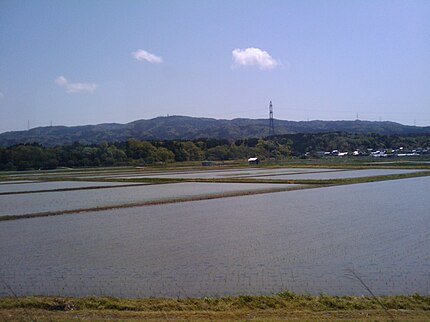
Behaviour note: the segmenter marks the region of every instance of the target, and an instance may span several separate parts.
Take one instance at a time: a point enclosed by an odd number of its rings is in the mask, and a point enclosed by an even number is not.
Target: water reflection
[[[259,195],[80,214],[72,216],[49,217],[5,222],[0,222],[0,273],[18,295],[31,294],[70,295],[81,296],[94,294],[132,297],[153,296],[204,296],[272,293],[287,289],[298,292],[368,295],[361,284],[347,273],[352,268],[376,294],[430,293],[430,241],[429,237],[430,225],[428,194],[430,183],[430,177],[418,178]],[[9,292],[1,285],[0,296]]]

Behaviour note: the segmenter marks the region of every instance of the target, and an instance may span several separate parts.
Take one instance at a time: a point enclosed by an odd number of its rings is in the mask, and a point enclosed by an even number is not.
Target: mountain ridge
[[[248,138],[252,137],[257,138],[268,136],[268,119],[260,119],[238,118],[231,120],[175,115],[171,116],[137,120],[125,124],[115,123],[105,123],[94,125],[64,126],[57,126],[39,127],[24,131],[13,131],[0,133],[0,145],[7,146],[23,143],[38,143],[48,146],[72,144],[76,142],[87,144],[95,144],[103,141],[112,142],[125,141],[132,138],[142,140],[191,140],[201,138],[226,139],[230,140]],[[389,121],[382,122],[357,120],[353,121],[324,121],[320,120],[306,121],[293,121],[274,119],[275,134],[316,133],[336,132],[357,133],[372,133],[394,135],[406,135],[413,134],[430,135],[430,126],[424,127],[409,126]]]

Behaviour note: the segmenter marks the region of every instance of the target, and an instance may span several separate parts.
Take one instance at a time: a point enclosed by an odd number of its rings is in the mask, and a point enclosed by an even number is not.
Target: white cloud
[[[59,86],[65,88],[67,93],[91,92],[93,92],[97,89],[98,85],[93,83],[69,83],[67,79],[63,76],[59,76],[54,82]]]
[[[256,66],[262,70],[270,70],[275,68],[280,65],[280,62],[271,57],[270,54],[263,50],[256,48],[250,47],[252,48],[240,49],[234,49],[232,52],[233,67],[250,66]]]
[[[59,76],[55,81],[56,84],[60,86],[63,86],[67,84],[67,79],[65,77],[61,76]]]
[[[137,60],[142,61],[147,61],[151,63],[162,63],[163,61],[164,60],[160,57],[146,51],[142,49],[140,49],[136,51],[131,53],[132,57]]]
[[[91,83],[69,83],[71,84],[67,84],[67,92],[69,93],[88,92],[93,92],[96,90],[97,86],[97,84]]]

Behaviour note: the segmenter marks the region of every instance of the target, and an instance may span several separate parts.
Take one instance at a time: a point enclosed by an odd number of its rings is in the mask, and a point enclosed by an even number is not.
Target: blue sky
[[[273,101],[275,118],[293,120],[353,120],[357,118],[365,120],[388,120],[422,126],[430,126],[430,1],[369,1],[310,1],[220,1],[140,1],[78,0],[72,1],[0,0],[0,132],[27,129],[29,119],[31,127],[54,125],[78,125],[111,122],[124,123],[139,119],[170,115],[182,115],[230,119],[239,117],[250,118],[267,118],[269,100]]]

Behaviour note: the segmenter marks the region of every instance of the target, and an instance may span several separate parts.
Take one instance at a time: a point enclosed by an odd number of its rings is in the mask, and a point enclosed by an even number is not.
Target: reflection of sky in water
[[[0,195],[0,215],[13,215],[62,210],[68,210],[106,206],[112,206],[130,203],[139,203],[149,201],[202,195],[227,192],[257,190],[275,188],[291,187],[294,185],[264,184],[242,183],[176,183],[172,184],[147,185],[135,187],[120,187],[108,189],[82,190],[36,193],[4,195]]]
[[[262,169],[248,168],[249,169],[229,170],[220,170],[198,171],[188,171],[184,172],[178,171],[156,172],[138,173],[130,175],[119,174],[105,175],[102,177],[125,178],[159,178],[157,177],[166,178],[218,178],[241,177],[245,177],[261,175],[267,175],[274,174],[272,175],[297,173],[338,171],[335,169],[295,168]],[[95,178],[100,176],[86,176],[83,178]]]
[[[258,195],[153,206],[112,210],[108,211],[0,222],[0,275],[18,294],[83,295],[108,295],[134,297],[161,296],[209,296],[233,294],[275,293],[287,289],[298,292],[369,295],[358,281],[349,277],[348,269],[353,269],[376,294],[430,294],[430,242],[428,235],[430,228],[428,197],[430,177],[417,178]],[[0,295],[10,294],[0,285]]]
[[[104,187],[115,186],[128,185],[128,184],[132,185],[135,183],[119,182],[95,182],[73,181],[54,181],[50,182],[46,182],[24,183],[8,184],[0,185],[0,193],[7,192],[14,192],[35,191],[44,190],[67,189],[73,188],[94,187]]]
[[[371,176],[390,175],[394,174],[411,173],[416,172],[422,170],[415,170],[393,169],[367,169],[363,170],[352,170],[321,173],[296,174],[286,175],[280,175],[268,176],[264,177],[266,179],[273,179],[292,180],[309,179],[313,179],[317,180],[319,179],[324,180],[329,179],[354,178]],[[263,178],[263,177],[254,177],[257,178]]]

